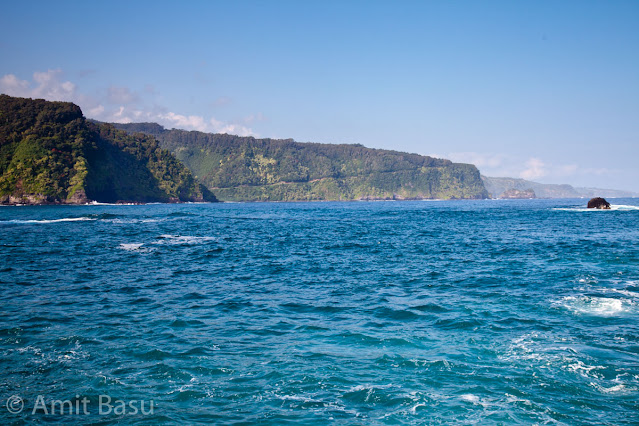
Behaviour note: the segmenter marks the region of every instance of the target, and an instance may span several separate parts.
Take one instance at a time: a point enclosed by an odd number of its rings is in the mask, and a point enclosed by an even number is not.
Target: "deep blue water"
[[[486,423],[635,424],[639,421],[639,211],[637,199],[617,199],[612,204],[629,206],[610,211],[583,211],[586,200],[563,200],[156,205],[132,206],[0,207],[0,423],[6,423],[235,424],[381,424]],[[99,414],[100,394],[123,402],[146,401],[147,413]],[[46,414],[36,406],[40,402],[88,400],[87,412]]]

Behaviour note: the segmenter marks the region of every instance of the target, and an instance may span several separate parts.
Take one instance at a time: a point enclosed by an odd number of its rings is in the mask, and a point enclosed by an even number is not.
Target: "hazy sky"
[[[361,1],[128,1],[20,1],[3,1],[0,7],[0,93],[74,102],[81,106],[86,116],[107,121],[155,121],[169,127],[330,143],[361,143],[367,146],[435,155],[476,164],[485,175],[521,177],[542,182],[639,190],[639,1]]]

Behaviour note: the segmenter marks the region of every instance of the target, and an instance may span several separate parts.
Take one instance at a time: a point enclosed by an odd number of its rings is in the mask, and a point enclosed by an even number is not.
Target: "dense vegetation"
[[[0,203],[82,203],[92,200],[103,202],[200,201],[215,201],[215,197],[203,186],[197,183],[189,171],[167,151],[160,148],[157,141],[153,137],[142,135],[130,135],[107,124],[99,124],[86,121],[79,107],[70,103],[26,99],[0,95]]]
[[[474,165],[456,164],[446,160],[393,151],[367,148],[361,145],[341,145],[310,143],[298,143],[290,140],[259,139],[222,134],[209,134],[200,132],[179,130],[168,130],[155,123],[113,124],[132,134],[142,133],[153,136],[158,139],[162,147],[169,150],[179,159],[210,189],[222,200],[249,201],[344,200],[369,199],[419,199],[488,198],[487,192]]]

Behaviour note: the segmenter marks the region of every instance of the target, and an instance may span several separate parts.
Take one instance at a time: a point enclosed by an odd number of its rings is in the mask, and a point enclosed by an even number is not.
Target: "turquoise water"
[[[615,211],[584,211],[585,200],[562,200],[158,205],[132,206],[0,207],[0,282],[0,423],[239,424],[376,424],[499,423],[621,424],[639,422],[639,199],[612,200]],[[117,413],[99,413],[100,395],[129,404],[145,401],[147,411]],[[86,398],[87,412],[43,411],[40,402],[69,401],[74,407]]]

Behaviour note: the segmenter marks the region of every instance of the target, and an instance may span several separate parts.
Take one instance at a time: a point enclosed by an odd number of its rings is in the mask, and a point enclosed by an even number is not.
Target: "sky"
[[[118,122],[159,122],[164,127],[327,143],[360,143],[366,146],[430,155],[474,164],[487,176],[519,177],[540,182],[639,191],[639,1],[541,1],[406,1],[343,1],[321,0],[287,1],[66,1],[4,0],[0,5],[0,94],[76,102],[88,118]]]

